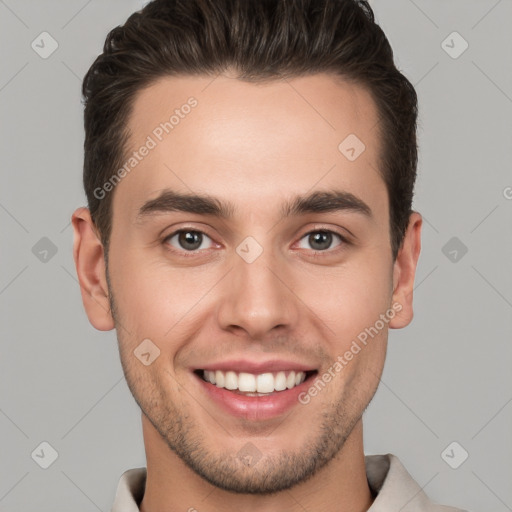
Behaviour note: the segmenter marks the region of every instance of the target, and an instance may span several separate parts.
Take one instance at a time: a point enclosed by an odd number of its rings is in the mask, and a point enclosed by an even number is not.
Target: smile
[[[223,369],[217,369],[213,366],[208,369],[198,369],[193,372],[201,391],[214,406],[221,412],[228,413],[229,416],[254,421],[265,421],[281,416],[300,404],[298,396],[309,387],[312,379],[318,374],[318,370],[300,369],[291,369],[289,364],[287,369],[271,368],[265,368],[266,371],[240,371],[230,370],[225,364]]]
[[[311,372],[298,371],[283,371],[254,374],[242,372],[215,370],[202,370],[200,374],[204,380],[220,388],[245,394],[247,396],[263,396],[293,388],[303,383]]]

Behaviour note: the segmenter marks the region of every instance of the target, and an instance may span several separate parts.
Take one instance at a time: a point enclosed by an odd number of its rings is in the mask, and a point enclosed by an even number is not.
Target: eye
[[[336,237],[339,241],[335,248],[343,243],[341,242],[346,242],[345,238],[339,234],[332,231],[324,230],[318,230],[316,231],[312,231],[308,233],[303,237],[299,243],[299,247],[306,249],[311,248],[316,251],[325,251],[331,247],[333,242],[333,237]],[[304,240],[306,244],[310,244],[310,247],[304,247]]]
[[[183,250],[190,252],[196,251],[202,249],[209,249],[207,240],[212,241],[206,234],[200,231],[188,229],[182,229],[171,234],[165,238],[164,242],[170,245],[175,249],[182,251]]]

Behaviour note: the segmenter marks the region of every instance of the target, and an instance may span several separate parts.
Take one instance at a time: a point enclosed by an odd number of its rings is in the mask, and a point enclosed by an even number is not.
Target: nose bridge
[[[275,255],[274,251],[269,244],[262,246],[252,237],[248,237],[237,247],[237,251],[233,255],[233,266],[225,286],[225,290],[219,306],[219,321],[223,329],[243,328],[252,338],[261,338],[275,327],[290,327],[297,319],[297,305],[293,294],[286,284],[288,274],[283,259]]]

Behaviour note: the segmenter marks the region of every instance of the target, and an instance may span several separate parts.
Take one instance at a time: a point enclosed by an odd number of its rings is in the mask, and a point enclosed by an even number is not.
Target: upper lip
[[[281,371],[302,371],[304,372],[317,370],[316,368],[310,365],[283,359],[275,359],[257,362],[241,359],[232,360],[220,361],[216,363],[210,363],[195,369],[211,371],[219,370],[224,372],[229,371],[257,374],[269,373]]]

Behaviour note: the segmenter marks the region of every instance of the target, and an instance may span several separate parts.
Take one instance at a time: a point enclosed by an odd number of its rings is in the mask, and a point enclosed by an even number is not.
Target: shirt
[[[374,500],[367,512],[467,512],[460,509],[433,503],[414,480],[397,457],[391,454],[384,455],[365,455],[365,462],[367,478]],[[142,467],[128,470],[123,473],[119,481],[113,506],[110,512],[139,512],[139,507],[144,493],[146,477],[146,468]]]

